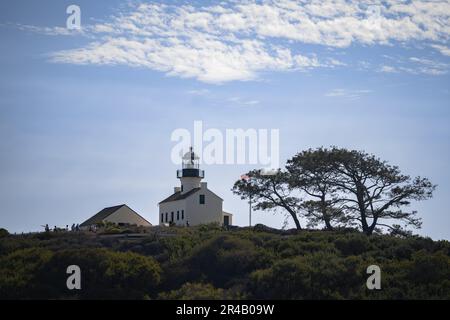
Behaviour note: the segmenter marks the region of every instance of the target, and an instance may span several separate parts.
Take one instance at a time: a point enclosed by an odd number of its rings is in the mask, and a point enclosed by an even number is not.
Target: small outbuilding
[[[103,209],[93,216],[80,224],[81,230],[87,230],[96,226],[101,223],[113,223],[120,226],[141,226],[148,227],[152,226],[152,224],[132,209],[125,204],[117,205],[118,206],[108,207]]]
[[[228,227],[229,226],[233,225],[233,214],[228,212],[223,211],[223,225]]]

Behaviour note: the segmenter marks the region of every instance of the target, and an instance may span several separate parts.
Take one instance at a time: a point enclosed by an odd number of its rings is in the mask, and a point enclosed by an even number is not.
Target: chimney
[[[174,193],[181,192],[181,188],[179,187],[174,187]]]
[[[207,182],[201,182],[201,189],[207,189]]]

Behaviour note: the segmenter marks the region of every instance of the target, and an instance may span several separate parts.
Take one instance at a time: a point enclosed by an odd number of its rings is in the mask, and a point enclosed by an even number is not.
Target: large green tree
[[[387,229],[394,233],[405,233],[404,227],[411,226],[415,228],[421,228],[421,219],[417,217],[417,211],[405,209],[414,201],[419,201],[431,198],[436,187],[427,178],[419,177],[413,178],[402,173],[399,168],[363,151],[351,150],[334,147],[330,148],[320,148],[301,152],[287,162],[286,171],[278,170],[274,175],[263,175],[259,170],[253,170],[246,174],[249,179],[242,179],[236,182],[232,191],[245,199],[251,198],[254,202],[254,209],[271,210],[283,207],[290,215],[300,230],[299,215],[303,216],[308,220],[308,224],[313,226],[323,223],[327,229],[331,230],[336,226],[359,226],[364,233],[369,235],[378,230]]]
[[[289,186],[288,182],[289,180],[287,172],[279,170],[270,175],[264,174],[259,170],[252,170],[244,175],[245,178],[236,181],[232,189],[233,193],[239,195],[243,199],[251,200],[254,209],[259,210],[272,210],[283,209],[287,212],[294,222],[297,229],[301,230],[301,225],[299,220],[301,200],[298,196],[292,195],[293,191]]]
[[[363,151],[349,150],[335,147],[325,151],[329,160],[334,165],[330,168],[334,174],[330,176],[330,183],[339,190],[341,203],[345,203],[345,210],[348,218],[359,222],[363,232],[370,235],[378,227],[384,227],[399,232],[400,223],[417,228],[421,228],[421,219],[417,217],[417,211],[404,211],[406,207],[413,201],[419,201],[431,198],[436,186],[426,178],[418,177],[412,178],[408,175],[402,174],[399,168]]]
[[[333,222],[341,225],[346,222],[344,212],[340,206],[342,202],[338,196],[339,188],[335,186],[333,182],[337,173],[333,170],[334,163],[327,150],[320,148],[316,150],[310,149],[299,153],[291,159],[287,161],[286,167],[289,173],[288,178],[288,182],[291,189],[298,189],[305,194],[305,201],[302,202],[302,206],[305,210],[305,216],[308,220],[310,226],[315,226],[323,222],[327,230],[334,230]]]

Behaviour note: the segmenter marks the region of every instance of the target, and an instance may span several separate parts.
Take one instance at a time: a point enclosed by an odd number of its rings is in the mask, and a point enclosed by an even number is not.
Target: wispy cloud
[[[450,56],[450,47],[442,45],[435,44],[433,45],[432,46],[432,47],[439,51],[442,54],[446,56]]]
[[[333,97],[347,99],[352,100],[356,100],[367,94],[371,93],[373,91],[366,89],[352,90],[340,88],[338,88],[330,91],[325,94],[326,97]]]
[[[258,100],[248,100],[250,101],[245,101],[244,104],[247,105],[256,105],[260,103],[260,101]]]
[[[399,71],[394,67],[389,65],[388,65],[382,65],[380,69],[380,72],[389,73],[395,73]]]
[[[234,104],[245,106],[248,106],[257,105],[261,102],[258,100],[252,100],[244,99],[240,97],[231,97],[227,99],[228,101]]]
[[[339,0],[309,1],[277,0],[255,1],[250,0],[202,6],[186,5],[179,6],[157,3],[146,3],[132,4],[124,11],[103,22],[84,26],[80,32],[93,40],[87,46],[74,49],[58,51],[51,54],[51,61],[61,63],[109,65],[121,64],[160,71],[172,76],[195,78],[203,82],[216,83],[237,80],[255,80],[265,71],[290,71],[345,66],[344,62],[325,56],[318,58],[313,52],[302,52],[296,44],[313,44],[336,48],[344,48],[354,44],[366,45],[416,42],[421,41],[447,55],[449,48],[444,45],[449,37],[450,1],[381,2],[343,1]],[[67,35],[68,31],[61,28],[41,28],[22,25],[23,29],[55,35]],[[435,69],[428,68],[429,74],[437,74]]]
[[[207,89],[191,89],[186,91],[188,94],[202,96],[208,95],[211,92]]]
[[[382,65],[379,70],[380,72],[389,73],[405,73],[417,75],[421,74],[434,76],[439,75],[447,74],[450,67],[449,64],[433,60],[427,58],[417,57],[411,57],[407,59],[396,59],[396,65]]]
[[[44,27],[22,24],[13,25],[19,29],[19,30],[37,33],[52,36],[56,36],[81,35],[87,35],[88,33],[81,29],[69,29],[65,27]],[[8,26],[13,26],[10,24],[8,24]]]

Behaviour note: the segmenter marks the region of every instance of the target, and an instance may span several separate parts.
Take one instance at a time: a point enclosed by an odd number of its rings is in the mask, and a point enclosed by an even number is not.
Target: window
[[[161,223],[165,222],[164,221],[164,215],[165,214],[161,213]]]
[[[180,217],[179,212],[178,210],[177,212],[177,219],[178,221]]]
[[[165,221],[167,224],[168,220],[168,214],[166,211],[165,216]]]
[[[182,210],[182,220],[184,220],[184,210]]]
[[[199,203],[201,204],[205,204],[205,195],[199,195]]]
[[[181,192],[183,192],[183,185],[181,185]]]
[[[174,212],[171,212],[171,222],[175,221],[174,220]]]

